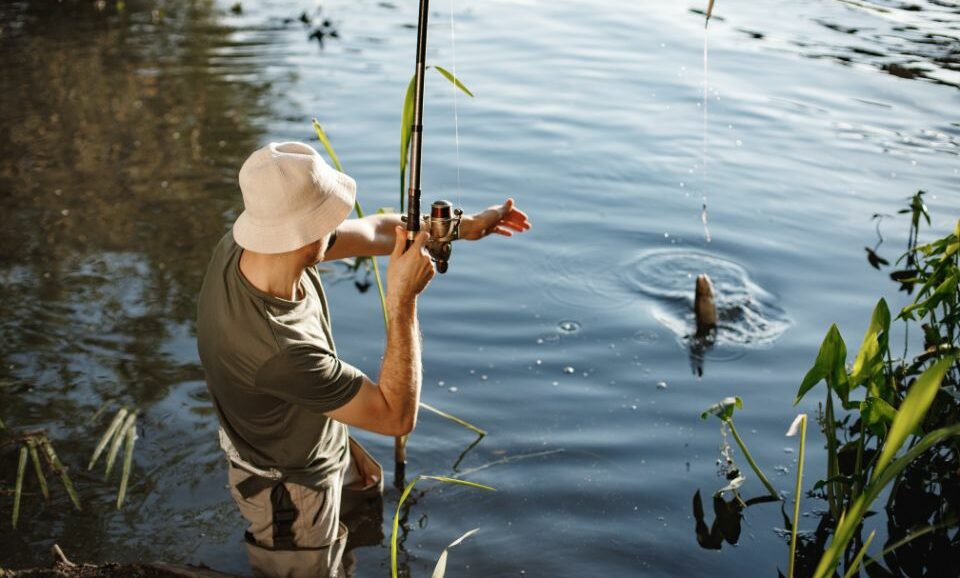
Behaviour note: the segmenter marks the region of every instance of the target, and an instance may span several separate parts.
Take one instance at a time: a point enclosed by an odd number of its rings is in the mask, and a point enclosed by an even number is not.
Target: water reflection
[[[81,515],[66,513],[65,496],[56,494],[50,507],[32,499],[24,502],[24,523],[16,534],[3,524],[0,557],[8,565],[47,563],[46,548],[38,546],[53,537],[69,552],[81,552],[88,560],[123,552],[124,545],[152,542],[157,557],[168,551],[180,560],[191,553],[178,532],[184,527],[222,537],[232,530],[215,521],[222,496],[207,493],[198,472],[213,480],[222,470],[201,369],[195,360],[192,332],[196,292],[210,249],[238,210],[235,169],[260,140],[270,86],[269,77],[255,61],[231,56],[242,51],[214,2],[127,2],[122,12],[112,3],[100,10],[94,2],[7,2],[0,7],[0,190],[6,225],[0,232],[0,378],[11,386],[0,388],[2,417],[10,429],[48,428],[67,464],[83,464],[104,424],[90,418],[104,406],[124,404],[140,409],[144,421],[126,508],[134,514],[113,513],[109,505],[115,488],[74,470],[80,495],[89,508]],[[10,485],[14,469],[4,461],[1,484]],[[160,529],[150,519],[168,520]]]

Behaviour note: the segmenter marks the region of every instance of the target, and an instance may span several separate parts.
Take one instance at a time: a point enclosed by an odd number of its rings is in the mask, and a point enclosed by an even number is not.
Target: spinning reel
[[[428,252],[435,263],[438,272],[442,274],[448,270],[448,264],[452,251],[452,242],[460,237],[460,227],[463,211],[458,208],[454,208],[448,200],[437,200],[431,206],[430,216],[422,215],[422,228],[430,232],[430,237],[426,245]],[[409,222],[406,215],[402,217],[403,222]]]

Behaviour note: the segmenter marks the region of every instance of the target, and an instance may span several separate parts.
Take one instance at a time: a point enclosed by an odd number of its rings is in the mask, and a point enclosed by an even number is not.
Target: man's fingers
[[[429,237],[429,233],[426,231],[421,231],[417,233],[411,248],[418,250],[424,249],[425,244]]]
[[[509,215],[513,209],[514,205],[514,201],[512,198],[508,198],[500,208],[499,211],[500,217],[502,218],[507,215]]]
[[[392,254],[398,256],[403,254],[405,249],[406,243],[406,232],[403,226],[396,226],[395,229],[396,236],[394,249]]]
[[[513,233],[504,227],[502,226],[497,226],[493,229],[493,233],[508,237],[512,237]]]

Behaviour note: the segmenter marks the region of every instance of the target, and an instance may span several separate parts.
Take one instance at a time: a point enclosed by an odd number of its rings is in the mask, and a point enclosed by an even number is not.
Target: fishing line
[[[708,225],[707,200],[708,168],[708,105],[709,95],[708,72],[708,31],[706,23],[704,29],[703,56],[703,126],[702,131],[703,137],[702,168],[703,172],[701,220],[703,225],[706,243],[711,243],[711,237]]]
[[[458,121],[458,94],[459,90],[455,83],[452,83],[454,111],[454,116],[456,167],[457,180],[456,181],[456,194],[457,200],[456,205],[462,208],[461,195],[461,183],[460,150],[459,130]],[[452,66],[454,79],[459,82],[457,66],[455,32],[454,11],[454,0],[450,0],[449,4],[451,49],[452,53]]]

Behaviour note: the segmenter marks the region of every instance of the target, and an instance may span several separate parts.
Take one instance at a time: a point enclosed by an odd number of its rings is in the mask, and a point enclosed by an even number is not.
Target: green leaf
[[[456,87],[469,96],[474,98],[474,94],[456,77],[451,73],[445,69],[439,66],[433,66],[436,70],[448,80]]]
[[[734,413],[735,409],[742,409],[743,405],[742,398],[735,396],[724,398],[719,402],[712,405],[701,413],[701,419],[706,420],[711,415],[715,415],[722,421],[727,421],[731,419]]]
[[[404,212],[405,188],[405,181],[411,137],[412,125],[414,113],[415,83],[416,75],[410,78],[403,105],[401,123],[400,158],[400,212]]]
[[[916,431],[923,420],[939,389],[941,383],[946,373],[956,360],[952,355],[939,361],[921,374],[909,388],[908,392],[897,412],[875,467],[873,477],[876,478],[889,464],[911,433]]]
[[[896,409],[884,400],[878,397],[868,397],[866,400],[860,403],[860,408],[861,418],[866,426],[877,436],[883,437],[895,418],[897,413]]]
[[[857,387],[879,372],[883,367],[883,358],[888,345],[888,333],[891,319],[889,309],[885,300],[880,299],[873,311],[870,324],[865,334],[864,339],[856,358],[850,376],[850,389]]]
[[[835,390],[845,400],[848,393],[845,367],[846,359],[846,346],[837,327],[834,323],[828,331],[822,343],[816,360],[812,368],[806,374],[798,391],[794,404],[798,404],[805,394],[822,380],[826,380],[829,387]]]
[[[121,445],[126,435],[127,431],[134,423],[138,412],[134,411],[126,416],[124,421],[113,438],[107,455],[105,472],[104,476],[104,480],[108,479],[111,473]]]

